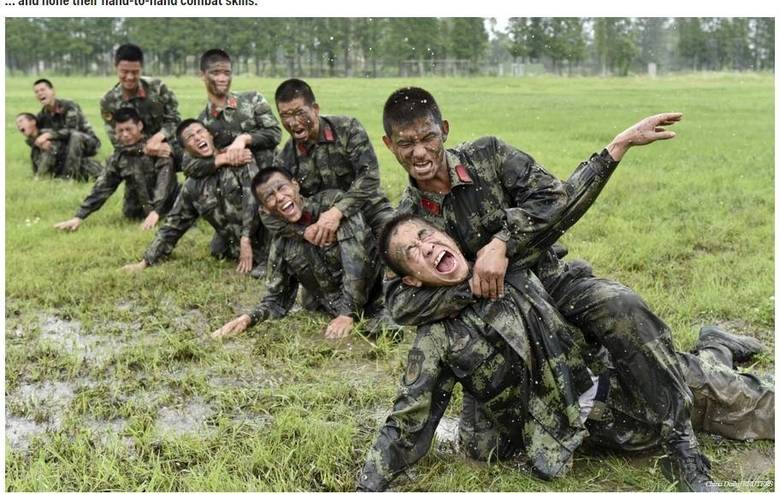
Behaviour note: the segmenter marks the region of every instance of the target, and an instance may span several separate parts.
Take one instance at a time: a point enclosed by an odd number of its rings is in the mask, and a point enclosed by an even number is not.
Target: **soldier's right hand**
[[[125,265],[120,269],[127,273],[138,272],[148,267],[146,260],[142,260],[136,263],[130,263]]]
[[[251,320],[249,315],[244,314],[222,326],[222,327],[211,334],[212,338],[218,338],[234,336],[244,332],[249,326]]]
[[[75,217],[71,219],[63,222],[53,225],[56,229],[68,231],[76,231],[79,227],[82,221],[79,217]]]

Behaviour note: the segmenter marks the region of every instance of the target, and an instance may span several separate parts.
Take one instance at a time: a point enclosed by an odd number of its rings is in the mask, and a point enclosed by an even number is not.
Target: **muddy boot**
[[[753,337],[733,334],[723,330],[716,326],[703,326],[700,331],[700,337],[691,353],[697,354],[701,352],[705,349],[711,349],[716,352],[722,352],[722,348],[717,347],[724,347],[730,351],[733,357],[733,363],[722,362],[731,367],[738,363],[743,363],[748,361],[755,355],[765,350],[759,340]]]
[[[661,460],[661,466],[664,476],[671,482],[677,482],[677,491],[704,492],[718,492],[717,485],[713,482],[710,472],[711,465],[709,459],[699,451],[692,427],[689,423],[684,432],[675,434],[676,437],[665,445],[666,456]]]

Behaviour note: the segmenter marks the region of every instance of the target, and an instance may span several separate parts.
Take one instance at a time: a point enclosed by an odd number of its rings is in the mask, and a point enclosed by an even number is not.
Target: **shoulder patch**
[[[409,351],[406,371],[404,377],[404,385],[409,386],[413,385],[420,377],[422,370],[422,365],[424,361],[424,356],[423,352],[416,348]]]
[[[430,213],[434,215],[440,215],[440,205],[435,202],[429,199],[425,198],[421,198],[421,206]]]
[[[474,183],[468,171],[464,165],[460,164],[455,167],[456,173],[461,182],[468,183]]]

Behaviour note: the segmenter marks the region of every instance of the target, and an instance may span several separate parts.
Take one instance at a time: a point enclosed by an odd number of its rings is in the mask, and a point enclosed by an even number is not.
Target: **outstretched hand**
[[[669,112],[655,115],[645,118],[617,135],[606,148],[614,160],[620,161],[627,150],[634,146],[640,146],[649,144],[659,140],[665,140],[674,138],[676,133],[666,128],[682,119],[683,114],[678,112]]]
[[[233,336],[237,335],[245,331],[249,326],[251,320],[249,315],[244,314],[222,326],[222,327],[211,334],[212,338],[219,338]]]
[[[82,221],[79,217],[75,217],[71,219],[63,222],[56,223],[53,227],[57,229],[67,231],[76,231],[79,227]]]

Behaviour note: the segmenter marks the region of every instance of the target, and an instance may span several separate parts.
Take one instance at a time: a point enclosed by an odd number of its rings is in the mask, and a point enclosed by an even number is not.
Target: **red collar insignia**
[[[134,98],[146,98],[147,94],[141,81],[139,81],[139,85],[135,95],[131,96]],[[130,98],[125,96],[123,92],[123,99],[127,102]]]
[[[335,136],[332,130],[329,126],[326,125],[323,129],[323,136],[325,141],[327,142],[331,142],[335,141]]]
[[[306,142],[296,141],[295,144],[297,150],[299,155],[304,157],[308,156],[308,147]]]
[[[455,171],[457,175],[461,182],[466,183],[473,183],[473,181],[465,166],[461,164],[455,165]]]
[[[421,206],[425,209],[430,213],[434,215],[439,215],[441,210],[440,205],[435,202],[429,199],[425,198],[421,198]]]
[[[237,108],[237,98],[233,97],[227,99],[227,106],[233,108]]]
[[[298,222],[300,224],[307,226],[312,224],[313,223],[313,219],[312,214],[308,211],[303,211],[302,215]]]

